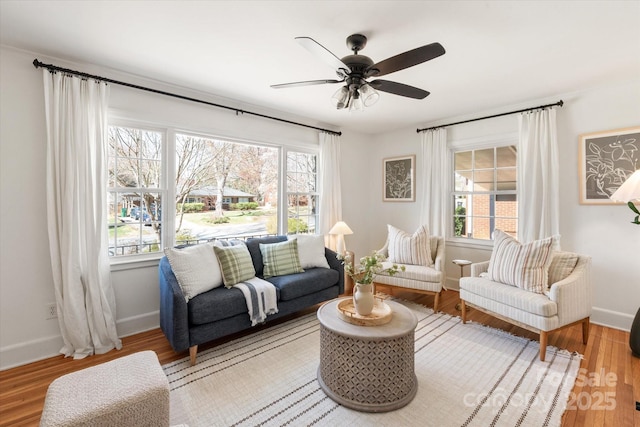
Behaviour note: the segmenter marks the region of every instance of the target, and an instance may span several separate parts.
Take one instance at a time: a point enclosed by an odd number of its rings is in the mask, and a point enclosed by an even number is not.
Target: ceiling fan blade
[[[352,70],[330,51],[313,39],[309,37],[296,37],[295,40],[304,48],[331,67],[336,72],[343,70],[348,74]]]
[[[369,67],[366,72],[366,76],[381,76],[414,66],[435,58],[444,54],[445,50],[441,44],[436,42],[394,56],[377,63]]]
[[[329,80],[319,80],[305,81],[288,83],[271,85],[271,87],[276,89],[283,88],[295,87],[315,85],[328,84],[341,83],[345,80],[335,80],[331,79]]]
[[[368,83],[376,90],[393,94],[406,97],[417,99],[423,99],[429,95],[430,93],[427,91],[411,86],[391,81],[383,80],[375,80]]]

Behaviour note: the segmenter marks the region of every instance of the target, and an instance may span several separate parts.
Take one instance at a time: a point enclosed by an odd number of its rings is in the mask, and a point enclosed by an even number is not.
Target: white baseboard
[[[0,348],[0,371],[1,371],[60,355],[60,350],[64,344],[61,335],[56,335],[7,346]],[[140,315],[118,320],[116,325],[119,337],[125,337],[160,327],[159,326],[159,311],[155,311]]]
[[[117,320],[116,325],[119,337],[125,337],[157,328],[159,328],[159,310],[152,312]]]
[[[61,335],[57,335],[7,346],[0,348],[0,371],[24,365],[41,360],[60,355],[60,350],[64,345]]]
[[[634,318],[634,314],[628,314],[597,307],[593,307],[590,321],[592,323],[604,326],[629,332]]]

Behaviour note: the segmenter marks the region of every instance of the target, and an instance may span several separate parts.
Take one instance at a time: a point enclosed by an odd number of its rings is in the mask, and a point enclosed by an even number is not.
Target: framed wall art
[[[640,167],[640,126],[630,128],[599,132],[581,135],[579,139],[579,160],[580,204],[619,204],[609,198],[628,177]]]
[[[415,201],[415,155],[411,155],[401,157],[387,158],[383,159],[383,201],[400,202],[411,202]]]

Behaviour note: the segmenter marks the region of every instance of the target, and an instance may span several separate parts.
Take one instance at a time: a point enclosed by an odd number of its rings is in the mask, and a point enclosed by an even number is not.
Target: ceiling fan
[[[332,101],[337,109],[361,110],[374,104],[379,99],[379,91],[416,99],[424,99],[430,92],[412,86],[387,80],[376,79],[371,81],[366,80],[372,77],[378,77],[411,67],[435,58],[444,54],[445,50],[440,43],[433,43],[399,54],[376,63],[366,56],[357,54],[365,47],[367,40],[366,35],[354,34],[346,38],[347,45],[354,53],[340,59],[319,43],[309,37],[298,37],[294,39],[315,56],[327,64],[336,72],[338,79],[313,80],[271,85],[272,88],[287,88],[312,85],[346,83],[332,97]]]

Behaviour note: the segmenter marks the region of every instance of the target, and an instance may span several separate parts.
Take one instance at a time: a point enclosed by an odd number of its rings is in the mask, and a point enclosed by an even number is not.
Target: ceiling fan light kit
[[[354,53],[340,59],[327,49],[314,40],[308,37],[297,37],[296,41],[307,50],[331,67],[336,73],[340,80],[319,80],[305,81],[272,85],[271,88],[282,88],[324,84],[347,83],[333,94],[331,101],[338,110],[345,109],[349,111],[360,111],[375,104],[380,96],[379,91],[416,99],[424,99],[430,92],[418,88],[400,83],[379,79],[368,82],[367,79],[374,76],[381,76],[414,66],[442,55],[446,52],[440,43],[432,43],[394,56],[377,63],[373,62],[369,57],[357,53],[366,46],[367,38],[361,34],[353,34],[347,38],[347,45]]]

